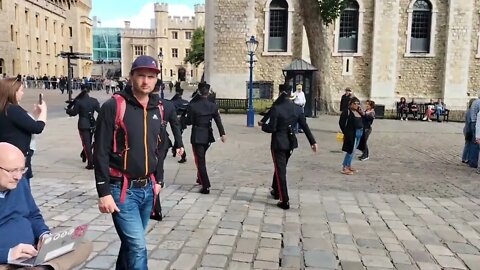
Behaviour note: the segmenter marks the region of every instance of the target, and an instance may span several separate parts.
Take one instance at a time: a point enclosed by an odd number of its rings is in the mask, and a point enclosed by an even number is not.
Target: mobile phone
[[[43,102],[43,94],[39,94],[38,104],[41,105]]]

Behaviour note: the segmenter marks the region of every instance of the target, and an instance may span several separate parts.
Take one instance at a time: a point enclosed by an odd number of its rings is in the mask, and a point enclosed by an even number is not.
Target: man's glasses
[[[2,167],[0,167],[0,169],[8,173],[13,176],[14,175],[22,175],[29,169],[27,168],[22,168],[10,169],[6,169]]]

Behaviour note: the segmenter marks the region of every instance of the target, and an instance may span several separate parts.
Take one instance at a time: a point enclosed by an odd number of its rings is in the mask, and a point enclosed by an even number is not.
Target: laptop
[[[85,235],[86,231],[88,227],[88,224],[85,224],[78,226],[53,234],[45,239],[43,244],[38,252],[37,256],[27,259],[22,258],[8,263],[10,264],[31,267],[41,265],[49,261],[72,251],[81,243]]]

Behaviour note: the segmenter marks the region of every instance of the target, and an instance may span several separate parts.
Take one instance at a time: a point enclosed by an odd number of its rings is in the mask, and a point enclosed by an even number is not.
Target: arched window
[[[418,0],[414,3],[413,8],[411,24],[411,28],[410,53],[429,53],[431,48],[430,47],[430,42],[432,27],[432,5],[429,1],[425,0]]]
[[[0,75],[1,75],[3,74],[5,69],[4,66],[4,59],[2,58],[0,58]]]
[[[286,0],[272,0],[269,7],[269,11],[270,15],[269,18],[268,52],[287,52],[288,28],[289,24],[288,23],[289,16],[288,11],[288,4]]]
[[[338,45],[338,52],[357,52],[358,46],[359,22],[359,4],[355,1],[349,1],[346,7],[342,12],[340,16],[339,40]]]

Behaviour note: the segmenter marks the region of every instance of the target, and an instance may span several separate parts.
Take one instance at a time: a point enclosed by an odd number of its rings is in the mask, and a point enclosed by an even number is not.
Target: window
[[[19,5],[15,4],[14,9],[14,16],[16,22],[17,16],[17,12],[18,6]]]
[[[65,25],[61,24],[61,28],[60,29],[62,38],[64,35],[64,26]]]
[[[28,25],[29,23],[29,11],[27,10],[25,10],[25,24]]]
[[[45,20],[45,30],[48,31],[48,17],[46,17]]]
[[[172,34],[172,39],[178,39],[178,32],[177,31],[173,31]]]
[[[45,42],[45,44],[46,54],[50,54],[49,47],[49,43],[47,39]]]
[[[140,45],[135,45],[134,48],[134,52],[135,56],[145,55],[143,54],[145,53],[144,46]]]
[[[37,52],[40,52],[40,44],[38,36],[36,39],[36,46]]]
[[[32,50],[30,48],[30,42],[31,44],[30,40],[30,36],[28,34],[25,36],[26,42],[26,47],[27,51],[28,51]]]
[[[39,26],[39,14],[36,14],[35,17],[35,23],[37,29]]]
[[[0,10],[4,9],[3,8],[3,2],[4,1],[0,0]],[[4,60],[2,59],[1,59],[2,61]],[[2,73],[1,71],[0,74]]]
[[[359,4],[355,1],[349,1],[346,7],[340,16],[339,38],[338,47],[338,52],[357,52],[359,28]]]
[[[406,50],[405,57],[434,57],[435,55],[436,20],[438,12],[436,5],[436,0],[411,0],[408,10],[408,21],[406,35]]]
[[[6,73],[4,71],[4,59],[2,58],[0,58],[0,74]]]
[[[190,40],[192,39],[192,32],[188,31],[186,32],[185,33],[185,39]]]
[[[12,24],[10,27],[11,39],[11,41],[14,41],[14,28]]]
[[[54,21],[53,24],[53,33],[56,34],[56,21]]]
[[[54,42],[54,51],[55,57],[57,54],[57,44],[58,43]]]
[[[411,27],[411,36],[410,51],[413,53],[428,53],[430,50],[430,41],[429,43],[431,27],[432,9],[431,5],[428,1],[424,0],[417,0],[413,6],[412,22]]]
[[[176,48],[172,48],[172,58],[178,58],[178,49]]]
[[[73,37],[73,28],[71,27],[69,27],[69,36],[72,37]]]
[[[173,75],[173,71],[174,70],[170,69],[170,77],[173,77],[174,73]]]
[[[72,54],[73,52],[73,46],[69,46],[69,49]]]
[[[188,57],[191,51],[191,49],[185,49],[185,56]]]
[[[288,21],[288,3],[284,0],[273,0],[270,4],[269,32],[268,51],[273,52],[287,52]]]

